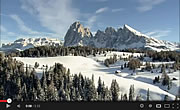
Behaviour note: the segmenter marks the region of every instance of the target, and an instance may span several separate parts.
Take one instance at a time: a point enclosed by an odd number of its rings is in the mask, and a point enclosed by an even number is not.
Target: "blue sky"
[[[19,38],[40,37],[48,37],[57,38],[62,40],[68,29],[71,24],[76,21],[80,21],[84,26],[90,28],[91,32],[95,33],[98,29],[104,31],[105,27],[111,26],[115,28],[122,27],[125,23],[139,31],[152,37],[156,37],[158,39],[171,41],[175,42],[179,42],[179,0],[1,0],[1,35],[3,43],[11,42]]]

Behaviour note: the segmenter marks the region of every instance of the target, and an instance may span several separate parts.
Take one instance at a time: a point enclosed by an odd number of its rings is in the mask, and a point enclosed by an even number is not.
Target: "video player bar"
[[[118,107],[118,110],[180,110],[180,102],[178,101],[168,101],[170,102],[162,101],[154,101],[142,102],[144,101],[138,102],[134,102],[122,101],[120,102],[14,102],[10,104],[11,103],[0,103],[0,110],[54,110],[67,109],[65,110],[71,109],[76,110],[76,109],[80,110],[93,109],[91,110],[98,109],[106,109],[111,110],[115,109],[116,110]]]

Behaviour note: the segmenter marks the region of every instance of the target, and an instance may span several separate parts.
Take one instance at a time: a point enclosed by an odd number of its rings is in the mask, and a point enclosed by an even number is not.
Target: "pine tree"
[[[26,63],[26,75],[29,76],[30,74],[29,75],[28,65]]]
[[[99,96],[100,95],[102,94],[102,85],[101,78],[99,77],[97,90]]]
[[[134,85],[131,85],[129,91],[129,101],[133,101],[135,96],[134,89]]]
[[[97,99],[97,91],[93,82],[93,77],[92,75],[92,80],[89,79],[85,79],[86,83],[85,81],[84,94],[84,99],[87,101],[96,101]]]
[[[108,87],[106,87],[104,92],[104,96],[103,100],[106,101],[112,101],[112,95],[111,91],[108,90]]]
[[[121,66],[121,70],[123,70],[124,69],[122,64]]]
[[[152,69],[152,68],[149,62],[146,62],[146,69],[147,71],[151,71]]]
[[[70,69],[68,67],[67,76],[71,75],[70,74]]]
[[[105,88],[105,85],[104,82],[103,83],[101,82],[101,78],[99,77],[99,80],[98,80],[98,88],[97,88],[97,92],[100,100],[104,100],[106,98],[107,98],[106,95],[109,95],[109,91],[108,91],[108,88],[106,92],[106,88]],[[107,93],[106,93],[107,92]],[[108,97],[109,97],[109,96]]]
[[[161,73],[165,73],[166,71],[165,72],[165,68],[164,64],[162,64],[161,71]]]
[[[39,63],[37,62],[36,61],[34,67],[37,69],[39,67]]]
[[[104,65],[107,67],[109,67],[109,59],[107,59],[104,61]]]
[[[16,92],[17,90],[17,94],[20,94],[21,90],[21,81],[20,77],[17,77],[16,82],[17,88]]]
[[[76,89],[76,96],[75,101],[82,101],[82,98],[77,88]]]
[[[92,74],[92,78],[91,81],[92,79],[92,84],[94,84],[94,74]]]
[[[164,97],[164,101],[168,101],[169,99],[168,100],[168,95],[165,95]]]
[[[46,76],[44,71],[41,79],[41,83],[43,90],[44,88],[45,98],[44,96],[46,102],[48,99],[47,95],[48,93],[47,81]]]
[[[62,86],[59,90],[59,99],[60,101],[64,101],[65,99],[65,92]]]
[[[119,93],[120,89],[118,83],[117,84],[116,80],[112,80],[111,87],[110,88],[112,95],[112,100],[114,101],[118,101],[119,97]]]
[[[71,100],[70,97],[70,93],[66,88],[65,90],[65,96],[64,101],[70,101]]]
[[[125,62],[124,64],[124,68],[127,68],[127,64]]]
[[[58,101],[59,99],[57,88],[54,86],[53,80],[52,79],[47,89],[47,97],[49,101]]]
[[[178,96],[176,94],[175,101],[178,101]]]
[[[163,80],[162,79],[162,84],[163,86],[171,84],[170,83],[170,79],[168,75],[166,74],[168,73],[163,72],[161,77]]]
[[[76,91],[74,87],[72,85],[71,87],[70,100],[72,101],[76,101],[77,100],[76,97]]]
[[[41,84],[39,80],[37,80],[37,100],[40,101],[44,101],[45,99],[45,94],[43,88],[41,88]]]
[[[24,82],[22,89],[22,97],[21,101],[29,101],[29,99],[27,91],[26,84]]]
[[[147,101],[151,100],[150,99],[150,94],[149,89],[148,87],[147,96]]]

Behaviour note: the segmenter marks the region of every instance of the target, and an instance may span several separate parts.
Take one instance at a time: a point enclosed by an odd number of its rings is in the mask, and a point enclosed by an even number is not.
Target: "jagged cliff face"
[[[84,28],[82,24],[79,23],[81,22],[76,22],[72,24],[66,34],[65,39],[64,46],[78,46],[76,45],[85,46],[91,46],[101,48],[112,48],[119,49],[138,48],[143,48],[156,50],[159,49],[159,51],[163,49],[164,50],[170,50],[177,47],[176,46],[176,45],[172,43],[166,41],[158,40],[156,39],[143,34],[141,32],[137,31],[129,26],[128,25],[124,25],[124,27],[116,30],[114,28],[110,27],[108,27],[103,31],[98,30],[94,37],[88,28]]]
[[[81,22],[76,22],[72,24],[66,34],[65,39],[64,45],[67,46],[74,46],[84,44],[84,45],[86,44],[86,40],[84,39],[88,39],[87,40],[91,38],[93,36],[89,29],[88,28],[84,28],[82,24],[79,23]]]
[[[145,43],[145,39],[140,36],[137,35],[127,28],[127,25],[124,25],[124,27],[117,30],[117,32],[114,28],[110,27],[107,27],[105,30],[105,32],[100,31],[99,30],[95,36],[96,46],[97,47],[105,47],[110,48],[123,49],[127,47],[128,48],[138,48],[143,47]]]

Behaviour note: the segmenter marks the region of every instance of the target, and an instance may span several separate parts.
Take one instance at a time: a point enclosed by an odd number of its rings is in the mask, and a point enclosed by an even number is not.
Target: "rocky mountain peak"
[[[83,27],[83,26],[80,22],[77,22],[73,23],[66,34],[65,39],[64,46],[75,46],[79,45],[84,46],[91,46],[99,48],[110,48],[121,49],[136,48],[142,48],[156,50],[161,50],[165,48],[160,48],[165,46],[166,48],[166,50],[171,50],[172,48],[176,48],[176,45],[168,43],[168,46],[166,42],[152,38],[138,31],[126,24],[123,27],[116,30],[112,27],[108,27],[103,31],[98,30],[95,35],[95,36],[92,35],[90,29]]]
[[[77,22],[79,21],[75,22],[72,24],[68,30],[68,31],[65,36],[65,40],[64,44],[65,46],[70,45],[78,44],[80,41],[83,45],[83,40],[81,40],[85,37],[86,38],[91,38],[93,36],[89,28],[82,27],[84,26],[79,22]]]
[[[74,22],[71,26],[71,28],[75,28],[73,29],[80,27],[80,25],[81,25],[79,21]]]
[[[105,33],[111,35],[115,33],[117,31],[115,29],[111,27],[107,27],[105,30]]]
[[[92,35],[89,28],[82,27],[84,26],[78,21],[76,22],[74,22],[71,26],[69,30],[72,31],[73,29],[73,31],[78,33],[82,36],[80,37],[86,37],[84,36],[91,37]]]

